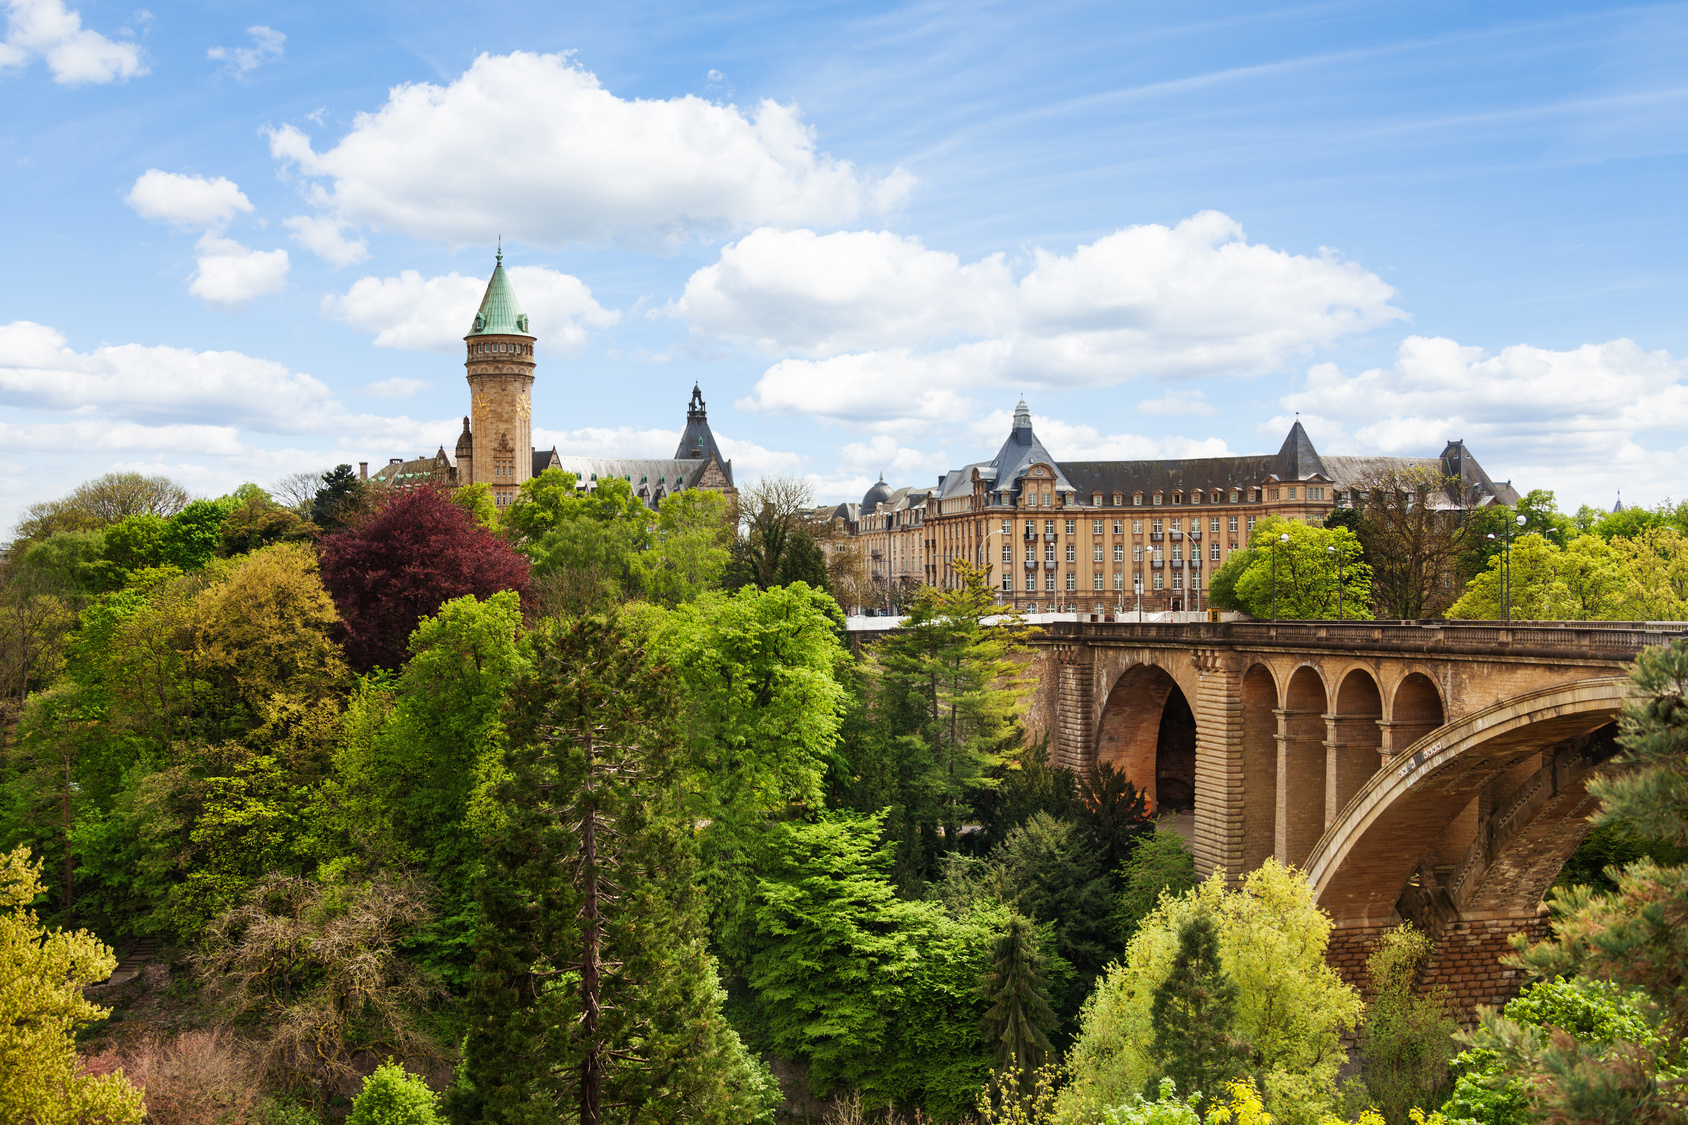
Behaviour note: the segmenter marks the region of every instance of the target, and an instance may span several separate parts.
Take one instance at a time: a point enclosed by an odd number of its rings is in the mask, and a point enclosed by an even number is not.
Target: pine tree
[[[980,1021],[981,1031],[993,1052],[994,1064],[1000,1075],[1013,1068],[1021,1091],[1030,1089],[1032,1074],[1045,1063],[1051,1049],[1047,1034],[1057,1023],[1057,1017],[1047,1000],[1048,982],[1041,972],[1044,960],[1040,950],[1036,928],[1031,920],[1015,912],[992,947],[991,964],[981,980],[981,993],[993,1004]]]
[[[462,1072],[449,1104],[453,1121],[511,1125],[565,1120],[588,1124],[652,1119],[679,1122],[740,1122],[756,1117],[757,1071],[721,1015],[721,992],[705,944],[690,826],[677,809],[675,708],[666,677],[602,618],[560,624],[534,638],[534,668],[515,688],[502,778],[492,789],[498,825],[489,834],[486,872],[477,891],[481,918]]]
[[[1207,913],[1195,913],[1179,931],[1179,948],[1168,977],[1155,988],[1151,1012],[1152,1039],[1151,1056],[1160,1072],[1149,1084],[1145,1097],[1154,1098],[1162,1077],[1171,1078],[1177,1090],[1187,1095],[1197,1091],[1215,1097],[1225,1081],[1235,1078],[1245,1069],[1244,1055],[1232,1031],[1240,991],[1221,966],[1217,928]]]

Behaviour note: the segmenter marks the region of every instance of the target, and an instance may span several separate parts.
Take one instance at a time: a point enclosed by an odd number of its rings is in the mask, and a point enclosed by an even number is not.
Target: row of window
[[[1208,560],[1215,562],[1222,561],[1221,543],[1215,542],[1208,545]],[[1112,546],[1112,561],[1125,562],[1125,544],[1115,542]],[[1092,561],[1098,564],[1105,561],[1103,544],[1095,543],[1092,547]],[[1145,558],[1145,547],[1141,544],[1132,544],[1132,562],[1142,562]],[[1046,543],[1044,547],[1044,562],[1056,562],[1056,544]],[[1005,564],[1012,564],[1014,560],[1012,546],[1006,544],[1001,547],[1001,561]],[[1065,562],[1077,562],[1077,544],[1068,543],[1065,548]],[[1161,547],[1151,547],[1147,557],[1160,562],[1166,557]],[[1184,559],[1182,545],[1173,545],[1170,557],[1175,563]],[[1201,558],[1201,548],[1199,544],[1191,544],[1189,559],[1196,560]],[[1036,560],[1036,547],[1027,547],[1025,557],[1029,560]]]
[[[1230,503],[1260,503],[1263,497],[1269,501],[1289,500],[1324,501],[1328,490],[1323,486],[1292,486],[1265,488],[1230,489],[1228,495],[1225,489],[1191,490],[1187,495],[1187,502],[1192,505]],[[1049,492],[1028,492],[1023,494],[1024,505],[1030,507],[1052,507],[1057,494]],[[1130,506],[1144,506],[1146,498],[1150,506],[1162,506],[1168,495],[1160,490],[1146,495],[1141,492],[1132,493]],[[1126,506],[1124,493],[1116,492],[1109,497],[1102,493],[1092,493],[1091,507],[1116,506]],[[1175,489],[1170,495],[1170,504],[1178,506],[1186,504],[1186,492]]]
[[[481,343],[470,346],[470,354],[500,354],[533,355],[533,346],[526,344],[494,343]]]
[[[1224,530],[1234,533],[1239,532],[1241,516],[1211,517],[1207,521],[1207,532],[1219,535]],[[1147,521],[1153,534],[1163,534],[1167,531],[1182,532],[1186,529],[1185,520],[1179,516],[1168,519],[1158,518]],[[1092,535],[1103,535],[1109,521],[1098,519],[1090,521]],[[1188,530],[1193,533],[1202,532],[1202,518],[1192,516],[1188,521]],[[1134,519],[1130,521],[1132,535],[1143,535],[1145,519]],[[1025,520],[1024,531],[1029,537],[1038,533],[1039,520]],[[1113,535],[1123,535],[1127,520],[1115,519],[1111,521]],[[1064,532],[1068,535],[1077,534],[1078,519],[1065,519]],[[1043,520],[1042,529],[1045,534],[1056,534],[1057,520]],[[1013,534],[1013,520],[1001,520],[1000,530],[1004,534]],[[1248,516],[1245,525],[1250,531],[1255,525],[1258,517]],[[980,520],[976,531],[981,536],[985,534],[984,521]]]
[[[1149,588],[1153,591],[1171,590],[1177,592],[1186,590],[1184,576],[1174,572],[1168,585],[1163,574],[1157,572],[1151,575],[1152,584]],[[1112,576],[1112,590],[1120,592],[1126,591],[1124,572],[1115,571]],[[1057,588],[1057,575],[1048,572],[1043,579],[1042,589],[1046,592],[1055,592]],[[1107,576],[1100,572],[1092,574],[1092,590],[1098,592],[1104,591]],[[1039,586],[1036,574],[1025,577],[1024,592],[1037,593]],[[1064,578],[1064,589],[1069,592],[1077,590],[1077,575],[1068,571]],[[1015,592],[1014,579],[1010,574],[1002,579],[1002,591],[1009,593]],[[1195,591],[1200,589],[1200,576],[1192,574],[1189,579],[1188,590]],[[1133,592],[1141,587],[1141,575],[1133,576]]]

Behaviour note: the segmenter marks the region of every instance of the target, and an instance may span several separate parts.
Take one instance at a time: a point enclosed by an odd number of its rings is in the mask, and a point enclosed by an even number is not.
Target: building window
[[[1052,506],[1051,497],[1051,493],[1043,493],[1041,503],[1043,507]]]
[[[1156,571],[1152,577],[1152,589],[1156,591],[1162,590],[1164,585],[1163,573]]]
[[[1011,533],[1012,529],[1012,520],[1003,520],[1002,522],[1001,531],[1005,534]]]
[[[1253,516],[1249,516],[1247,520],[1247,529],[1251,537],[1257,521],[1257,517]]]
[[[1056,579],[1054,573],[1050,573],[1045,576],[1045,592],[1055,592],[1056,588]]]
[[[1151,530],[1153,534],[1158,535],[1163,534],[1163,520],[1159,519],[1154,519],[1151,524]]]
[[[1045,544],[1045,561],[1051,563],[1055,563],[1055,546],[1051,543]]]
[[[1006,564],[1012,562],[1012,546],[1005,544],[1002,548],[1002,561]]]
[[[1124,528],[1124,520],[1113,520],[1113,534],[1118,535],[1123,534]]]
[[[1291,500],[1296,499],[1296,488],[1292,486],[1287,489],[1287,498]]]
[[[1133,506],[1141,506],[1143,498],[1141,493],[1135,493],[1133,497]]]
[[[1143,545],[1134,543],[1132,561],[1139,564],[1143,559]]]
[[[1152,501],[1153,505],[1158,506],[1162,504],[1163,500],[1162,494],[1160,492],[1156,492],[1153,496]]]
[[[1220,519],[1215,517],[1210,519],[1209,524],[1209,531],[1214,534],[1218,534],[1221,530]]]
[[[1104,561],[1103,548],[1102,544],[1098,543],[1093,544],[1093,562],[1100,562]]]
[[[1200,490],[1196,490],[1191,493],[1190,501],[1192,505],[1199,505],[1202,501],[1202,494]]]
[[[1113,494],[1113,506],[1123,506],[1123,494],[1118,492]]]
[[[1210,545],[1210,560],[1215,562],[1219,561],[1221,556],[1220,545],[1216,542]]]
[[[1281,499],[1281,489],[1277,488],[1267,489],[1267,499],[1270,501],[1276,501]]]
[[[1053,534],[1055,531],[1055,525],[1053,520],[1044,520],[1044,530],[1045,534]]]
[[[1113,560],[1116,562],[1122,562],[1124,559],[1124,545],[1116,542],[1113,546]]]
[[[1065,576],[1065,587],[1067,591],[1076,591],[1076,575],[1069,571]]]
[[[1228,519],[1228,528],[1229,532],[1234,533],[1238,531],[1238,516],[1230,516]]]
[[[1012,578],[1010,576],[1002,578],[1002,590],[1005,592],[1012,592]]]
[[[1181,573],[1174,573],[1172,577],[1172,589],[1175,591],[1181,591],[1183,588],[1183,577]]]
[[[1172,502],[1175,505],[1182,505],[1184,502],[1184,494],[1180,491],[1174,491]]]
[[[1310,487],[1306,489],[1306,499],[1321,501],[1326,500],[1324,487]]]
[[[1092,499],[1092,504],[1097,507],[1102,506],[1102,498],[1101,494],[1093,494]]]
[[[1172,548],[1172,560],[1176,563],[1182,561],[1182,549],[1181,545],[1174,545]]]
[[[1121,572],[1115,572],[1114,575],[1113,589],[1117,591],[1123,590],[1124,574]]]
[[[1137,520],[1133,520],[1132,529],[1134,535],[1141,535],[1143,532],[1143,521],[1139,519]]]
[[[1076,525],[1076,521],[1072,519],[1065,520],[1065,532],[1067,535],[1071,535],[1075,534]]]
[[[1101,572],[1095,572],[1093,575],[1093,591],[1104,591],[1104,574]]]
[[[1035,520],[1026,520],[1025,531],[1028,536],[1035,536],[1037,525]]]
[[[1104,521],[1100,520],[1093,520],[1093,535],[1102,535],[1104,532]]]
[[[1068,543],[1066,546],[1066,561],[1070,563],[1076,561],[1076,549],[1074,544]]]

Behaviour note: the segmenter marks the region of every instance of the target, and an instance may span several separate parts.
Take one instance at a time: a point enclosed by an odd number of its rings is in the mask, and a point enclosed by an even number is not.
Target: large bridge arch
[[[1195,808],[1196,760],[1196,723],[1193,701],[1170,671],[1156,663],[1142,662],[1127,667],[1110,688],[1097,724],[1095,762],[1111,764],[1144,793],[1151,812],[1189,812]]]
[[[1475,803],[1504,786],[1502,806],[1489,809],[1459,863],[1445,875],[1448,905],[1464,918],[1510,916],[1533,907],[1540,894],[1586,831],[1586,776],[1609,752],[1588,739],[1612,723],[1630,688],[1627,676],[1592,678],[1534,691],[1486,708],[1435,729],[1397,755],[1350,799],[1307,857],[1305,867],[1317,899],[1342,928],[1386,925],[1427,853]]]

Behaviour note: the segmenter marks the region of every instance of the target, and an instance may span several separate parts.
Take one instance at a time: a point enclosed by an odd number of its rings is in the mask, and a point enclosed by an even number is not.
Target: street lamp
[[[1336,546],[1327,546],[1327,552],[1334,555],[1336,559],[1338,571],[1339,622],[1343,621],[1343,595],[1344,591],[1343,576],[1343,556]]]
[[[1287,533],[1283,533],[1273,542],[1272,549],[1272,598],[1273,614],[1272,619],[1275,624],[1278,620],[1277,592],[1276,577],[1276,554],[1279,543],[1288,543],[1289,537]]]
[[[1521,529],[1527,522],[1527,516],[1518,515],[1513,522],[1504,526],[1505,533],[1502,537],[1503,549],[1503,586],[1505,602],[1505,619],[1508,625],[1511,621],[1510,592],[1510,543],[1514,535],[1514,526]],[[1491,532],[1486,538],[1492,540],[1497,537]]]

